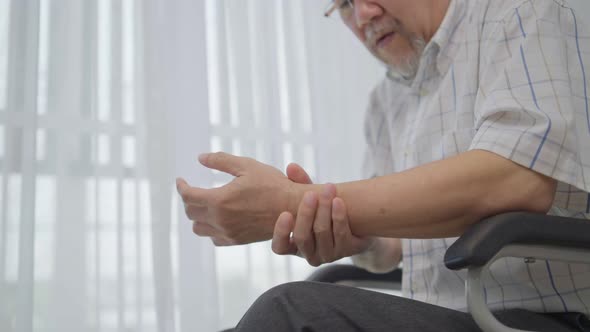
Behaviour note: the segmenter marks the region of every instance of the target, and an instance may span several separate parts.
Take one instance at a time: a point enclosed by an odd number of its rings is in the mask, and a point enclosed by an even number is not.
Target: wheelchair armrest
[[[470,228],[446,251],[444,259],[445,264],[449,269],[457,270],[472,266],[483,266],[489,261],[505,246],[511,244],[523,244],[548,245],[571,248],[590,249],[590,224],[589,220],[521,212],[512,212],[494,216],[481,221]]]
[[[307,279],[307,281],[311,281],[333,283],[343,282],[347,281],[354,282],[361,281],[359,282],[369,281],[401,283],[402,273],[401,269],[397,269],[387,273],[381,274],[372,273],[353,265],[335,264],[331,265],[327,265],[319,268],[312,273]]]

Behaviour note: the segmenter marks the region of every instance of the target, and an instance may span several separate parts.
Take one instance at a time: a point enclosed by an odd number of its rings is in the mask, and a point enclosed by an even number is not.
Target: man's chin
[[[401,60],[399,55],[393,55],[390,53],[386,53],[382,51],[377,51],[379,52],[374,52],[373,55],[381,62],[389,68],[389,67],[394,68],[400,68],[402,65],[403,60],[402,59]]]
[[[377,59],[386,67],[389,75],[396,77],[402,78],[406,80],[413,80],[417,73],[419,64],[418,61],[412,61],[412,58],[408,59],[400,59],[398,58],[392,59],[392,57],[385,57],[380,55],[376,55]]]
[[[396,75],[401,77],[412,76],[412,74],[402,65],[397,61],[393,61],[379,57],[378,56],[378,60],[387,68],[388,72],[390,72]]]

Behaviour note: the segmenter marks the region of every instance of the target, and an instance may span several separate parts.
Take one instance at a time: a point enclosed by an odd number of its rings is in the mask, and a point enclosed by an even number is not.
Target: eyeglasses
[[[324,14],[328,18],[334,11],[338,10],[343,20],[349,19],[353,15],[354,9],[354,0],[332,0],[329,5],[328,5]]]

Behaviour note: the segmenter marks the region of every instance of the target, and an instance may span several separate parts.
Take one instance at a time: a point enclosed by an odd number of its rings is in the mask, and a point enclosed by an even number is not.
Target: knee
[[[267,327],[272,330],[289,331],[296,330],[293,325],[295,321],[302,321],[307,310],[312,307],[309,302],[310,298],[308,295],[312,292],[315,287],[314,283],[306,282],[290,282],[272,288],[261,295],[252,305],[246,313],[238,325],[237,331],[260,331]]]
[[[253,307],[258,307],[268,309],[275,311],[279,308],[298,306],[303,301],[310,298],[304,294],[308,294],[314,286],[314,284],[309,282],[299,281],[297,282],[290,282],[273,287],[264,293],[257,299],[253,305]]]

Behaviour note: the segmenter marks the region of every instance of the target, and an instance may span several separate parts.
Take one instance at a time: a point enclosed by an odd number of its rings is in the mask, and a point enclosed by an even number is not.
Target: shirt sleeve
[[[588,30],[581,25],[574,11],[554,1],[528,1],[511,10],[501,19],[484,29],[481,46],[480,76],[475,108],[475,123],[476,133],[470,148],[490,151],[575,188],[581,193],[575,203],[580,211],[590,210],[590,151],[590,121],[587,76],[590,65],[590,42]]]

